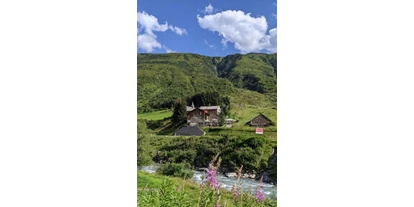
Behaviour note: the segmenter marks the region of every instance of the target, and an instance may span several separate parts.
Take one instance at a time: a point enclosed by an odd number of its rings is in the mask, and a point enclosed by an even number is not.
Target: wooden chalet
[[[260,114],[252,119],[245,124],[249,124],[250,126],[261,127],[267,126],[273,123],[271,120],[261,113]]]
[[[187,106],[187,123],[191,126],[217,126],[219,122],[219,115],[221,111],[220,106],[203,106],[199,107]]]

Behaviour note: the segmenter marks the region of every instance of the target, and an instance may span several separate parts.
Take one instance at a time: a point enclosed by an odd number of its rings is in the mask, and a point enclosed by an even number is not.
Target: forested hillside
[[[209,57],[196,54],[171,53],[167,54],[138,54],[137,57],[137,101],[137,108],[139,113],[152,111],[162,109],[171,108],[175,100],[178,98],[191,96],[205,92],[218,92],[222,95],[229,95],[236,91],[235,88],[242,88],[273,96],[276,96],[277,89],[276,85],[277,63],[277,58],[276,54],[251,54],[243,55],[237,54],[224,57]]]

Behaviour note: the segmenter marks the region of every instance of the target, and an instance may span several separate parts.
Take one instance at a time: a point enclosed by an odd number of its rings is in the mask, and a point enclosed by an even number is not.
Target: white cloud
[[[273,13],[272,12],[272,16],[276,19],[277,19],[277,15]]]
[[[277,2],[274,2],[273,5],[277,7]]]
[[[276,28],[270,30],[267,35],[268,25],[265,16],[255,17],[251,17],[249,12],[246,14],[242,11],[235,11],[229,10],[211,15],[206,15],[203,17],[197,16],[198,22],[201,28],[218,33],[222,38],[222,43],[224,47],[229,42],[233,43],[235,48],[241,51],[241,53],[256,52],[264,50],[272,52],[276,51]]]
[[[147,52],[151,52],[156,48],[161,48],[161,44],[156,40],[156,36],[154,35],[146,34],[142,34],[137,36],[137,44],[138,48],[139,48]]]
[[[209,44],[207,40],[204,39],[204,43],[211,48],[215,48],[215,45],[213,44]]]
[[[187,34],[186,30],[169,24],[166,21],[165,24],[160,24],[155,16],[149,14],[144,11],[142,12],[137,12],[137,22],[140,26],[137,29],[137,47],[147,52],[152,52],[156,48],[163,48],[163,46],[157,41],[157,37],[154,32],[165,32],[169,29],[176,33],[180,35]]]
[[[167,53],[175,53],[176,51],[170,49],[165,46],[163,46],[163,47]]]
[[[267,36],[269,41],[269,45],[267,49],[269,51],[275,53],[277,52],[277,28],[274,28],[269,31],[269,35]]]
[[[214,8],[210,3],[209,5],[205,7],[204,13],[207,14],[212,14],[214,10]]]
[[[169,28],[171,30],[177,34],[180,35],[187,34],[187,31],[184,29],[174,26],[170,25]]]
[[[145,12],[138,12],[137,15],[137,22],[141,24],[146,33],[151,34],[153,34],[154,31],[161,32],[165,32],[167,29],[168,31],[168,24],[166,21],[165,24],[159,24],[157,18],[153,16],[148,14],[144,11]]]

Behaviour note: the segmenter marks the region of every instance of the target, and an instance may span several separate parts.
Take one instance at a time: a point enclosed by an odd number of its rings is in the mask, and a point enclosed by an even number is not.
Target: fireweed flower
[[[215,188],[217,191],[219,188],[219,184],[217,179],[216,178],[216,171],[212,165],[210,165],[208,170],[207,175],[206,181],[209,183],[210,188]]]
[[[234,199],[237,199],[239,195],[239,192],[237,188],[235,188],[234,191]]]
[[[262,177],[257,187],[256,194],[256,202],[262,201],[261,202],[263,203],[265,199],[264,192],[262,188],[263,188],[262,183]]]

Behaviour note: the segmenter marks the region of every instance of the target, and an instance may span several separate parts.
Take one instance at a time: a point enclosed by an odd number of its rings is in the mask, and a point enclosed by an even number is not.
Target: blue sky
[[[165,53],[169,52],[190,53],[195,53],[210,56],[223,56],[236,53],[247,53],[254,52],[273,53],[277,53],[277,4],[276,0],[209,0],[139,0],[137,3],[137,53]]]

